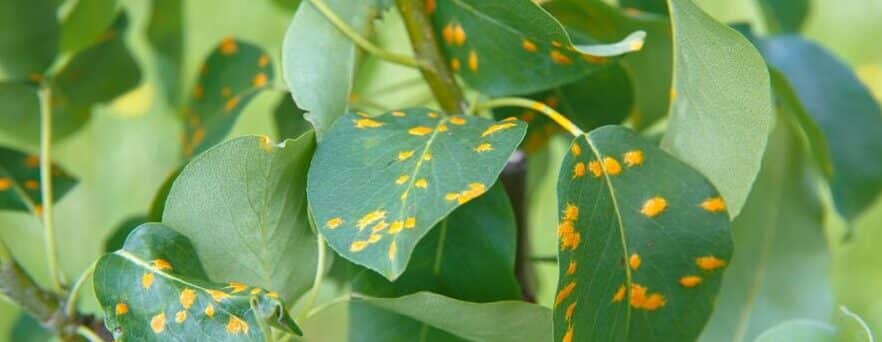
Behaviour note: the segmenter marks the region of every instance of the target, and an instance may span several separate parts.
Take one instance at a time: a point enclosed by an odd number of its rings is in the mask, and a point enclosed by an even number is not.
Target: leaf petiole
[[[548,117],[563,128],[575,136],[580,136],[585,133],[571,121],[563,115],[545,104],[525,98],[510,97],[508,98],[499,98],[486,101],[478,104],[474,106],[474,111],[477,112],[499,107],[519,107],[528,108],[539,112]]]
[[[76,309],[78,298],[78,293],[81,288],[88,278],[89,279],[94,272],[95,268],[97,264],[97,259],[82,273],[71,289],[66,302],[65,309],[68,317],[75,317],[76,313]]]
[[[39,158],[40,168],[40,176],[42,204],[42,217],[44,229],[44,243],[47,255],[48,264],[54,289],[59,292],[62,288],[63,280],[59,269],[57,256],[55,231],[53,223],[53,196],[51,178],[51,143],[52,129],[51,90],[46,84],[39,88],[38,94],[40,105],[40,154]]]

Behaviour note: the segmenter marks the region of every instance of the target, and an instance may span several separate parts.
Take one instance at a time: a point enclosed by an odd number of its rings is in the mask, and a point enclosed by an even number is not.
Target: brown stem
[[[517,230],[517,240],[515,264],[515,273],[521,288],[523,301],[535,302],[535,288],[533,271],[531,266],[526,201],[526,186],[527,162],[525,153],[519,150],[511,158],[502,173],[501,180],[509,196],[515,215]]]
[[[425,0],[396,0],[397,6],[402,16],[415,53],[421,64],[420,70],[439,104],[446,113],[467,113],[467,103],[449,68],[440,48],[429,17],[426,12]]]

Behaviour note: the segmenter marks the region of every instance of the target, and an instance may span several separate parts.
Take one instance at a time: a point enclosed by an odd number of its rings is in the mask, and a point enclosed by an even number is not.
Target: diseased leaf
[[[618,37],[620,42],[607,45],[574,46],[566,32],[554,18],[531,0],[513,0],[501,2],[476,0],[439,0],[431,14],[433,24],[453,71],[459,74],[466,83],[489,96],[498,96],[533,93],[545,90],[581,79],[611,62],[611,57],[639,50],[643,46],[644,31]]]
[[[516,120],[496,122],[483,118],[464,116],[449,116],[426,109],[411,109],[370,117],[351,113],[344,116],[328,131],[311,163],[307,191],[311,208],[319,231],[337,253],[350,260],[375,271],[391,280],[398,278],[404,271],[417,244],[428,231],[455,208],[484,193],[495,181],[510,156],[524,136],[526,125]]]
[[[836,341],[836,327],[822,321],[803,319],[797,319],[778,324],[764,332],[753,341],[756,342],[800,341],[805,342],[831,342]]]
[[[719,190],[726,201],[732,220],[739,214],[759,170],[773,118],[770,83],[767,69],[760,55],[745,38],[732,29],[714,20],[689,0],[668,0],[674,36],[673,98],[668,128],[662,139],[661,146],[705,175]]]
[[[584,130],[588,130],[605,125],[622,123],[628,115],[632,107],[633,102],[632,85],[625,70],[620,65],[611,65],[596,72],[581,80],[546,91],[526,96],[534,100],[542,102],[565,115],[579,127]],[[529,124],[527,134],[521,148],[529,153],[535,152],[544,147],[550,138],[562,131],[557,124],[542,114],[534,110],[507,107],[494,111],[495,117],[501,119],[513,116]]]
[[[304,117],[314,126],[319,142],[323,139],[325,133],[337,119],[346,112],[358,60],[359,52],[354,43],[329,22],[326,17],[307,1],[298,8],[285,36],[283,44],[282,55],[285,80],[295,102],[308,113]],[[326,0],[326,4],[342,20],[362,34],[368,33],[371,29],[372,20],[388,5],[378,0],[370,0],[353,2],[349,0]]]
[[[200,76],[192,90],[189,105],[186,111],[187,123],[185,139],[183,146],[184,155],[189,157],[200,153],[223,140],[229,132],[242,110],[260,90],[271,85],[274,80],[274,71],[268,55],[260,48],[252,44],[228,37],[223,40],[204,62],[200,68]]]
[[[308,131],[312,128],[308,121],[303,116],[305,112],[299,108],[289,96],[282,96],[275,109],[273,116],[276,127],[277,134],[281,139],[298,137]]]
[[[215,280],[237,280],[279,292],[284,300],[293,301],[310,287],[316,267],[316,241],[309,225],[305,192],[307,168],[315,146],[313,134],[306,134],[295,140],[287,140],[278,145],[271,145],[267,137],[241,137],[219,145],[194,158],[183,170],[174,182],[167,198],[162,221],[188,237],[203,260],[208,275]]]
[[[98,37],[107,30],[116,16],[118,0],[77,0],[60,24],[60,50],[65,53],[74,52],[86,47],[95,42]]]
[[[40,161],[38,156],[26,154],[22,152],[0,146],[0,210],[7,210],[30,211],[40,216],[43,200],[40,185]],[[73,188],[77,181],[58,166],[52,165],[52,180],[54,201],[57,201]]]
[[[184,1],[176,0],[153,0],[151,13],[147,28],[147,37],[154,49],[159,75],[167,101],[173,106],[178,106],[181,96],[183,52],[183,11]]]
[[[300,329],[285,311],[285,307],[274,292],[236,282],[214,283],[209,281],[189,240],[163,224],[150,223],[139,226],[130,236],[122,249],[102,257],[97,264],[93,278],[96,296],[105,314],[105,324],[113,334],[115,340],[164,341],[185,336],[189,339],[201,341],[263,341],[270,332],[270,326],[301,335]]]
[[[867,89],[847,66],[821,47],[797,36],[783,36],[763,40],[758,44],[768,62],[786,77],[807,112],[817,123],[821,130],[828,139],[833,166],[832,194],[837,211],[848,220],[853,220],[873,203],[882,189],[882,133],[882,113],[879,105]]]
[[[38,81],[56,58],[59,46],[59,26],[56,16],[56,0],[5,0],[0,3],[0,80],[13,80],[17,81],[26,80]]]
[[[591,341],[595,340],[658,341],[680,341],[695,340],[712,312],[714,299],[719,289],[723,271],[732,254],[732,245],[725,203],[709,181],[699,173],[629,130],[618,126],[606,126],[574,139],[562,165],[558,183],[558,205],[561,211],[559,228],[559,283],[554,305],[555,340]]]
[[[809,14],[811,5],[808,0],[758,0],[759,7],[762,11],[768,33],[795,33],[800,31],[806,20]]]
[[[700,339],[709,342],[724,340],[753,341],[759,334],[781,322],[799,318],[827,320],[832,313],[834,299],[829,277],[831,260],[824,234],[824,211],[816,184],[817,176],[808,147],[802,140],[797,122],[786,118],[785,107],[781,107],[775,129],[771,136],[760,173],[742,213],[733,223],[735,251],[716,302],[716,309]]]
[[[644,48],[624,56],[620,62],[632,80],[633,86],[634,108],[629,121],[636,129],[645,129],[668,114],[673,64],[672,55],[671,25],[666,17],[643,13],[638,15],[615,8],[599,0],[554,0],[544,4],[545,8],[564,24],[574,37],[584,34],[604,42],[611,42],[628,33],[639,30],[647,32]],[[662,2],[662,13],[667,13]]]

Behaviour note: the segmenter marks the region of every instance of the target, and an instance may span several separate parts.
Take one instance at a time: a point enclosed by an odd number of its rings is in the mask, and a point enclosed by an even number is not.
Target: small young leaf
[[[351,113],[344,116],[329,130],[311,163],[307,191],[316,224],[332,248],[347,259],[376,271],[392,281],[403,273],[418,241],[443,218],[457,207],[484,193],[493,183],[526,131],[525,123],[515,120],[496,122],[482,118],[466,116],[449,116],[426,109],[410,109],[372,117]]]
[[[279,292],[284,300],[294,300],[310,287],[315,272],[316,256],[316,240],[309,226],[306,198],[306,174],[309,161],[315,147],[314,136],[308,133],[295,140],[287,140],[279,145],[271,145],[268,138],[251,136],[237,138],[219,145],[194,158],[177,177],[168,195],[162,221],[188,237],[202,258],[209,276],[216,280],[234,279]]]
[[[711,313],[724,268],[731,256],[732,248],[726,205],[712,185],[699,173],[629,130],[618,126],[606,126],[576,138],[563,162],[558,183],[558,204],[561,211],[558,232],[560,247],[558,256],[560,273],[558,291],[554,305],[555,340],[651,340],[678,341],[695,340]]]
[[[113,22],[117,8],[118,0],[79,0],[74,3],[73,7],[60,24],[60,48],[63,53],[75,52],[93,43],[108,27]]]
[[[30,155],[11,149],[0,147],[0,210],[10,210],[31,211],[40,216],[43,200],[40,185],[40,161],[38,156]],[[54,201],[57,201],[73,188],[77,181],[58,166],[52,165],[52,180]]]
[[[59,26],[56,16],[56,0],[5,0],[0,3],[0,80],[12,80],[16,81],[27,80],[38,81],[56,58],[59,46]]]
[[[668,0],[674,35],[674,78],[672,92],[671,116],[661,146],[699,171],[710,179],[726,201],[730,218],[737,217],[759,170],[773,118],[770,84],[767,68],[758,52],[745,38],[732,29],[714,20],[689,0]]]
[[[147,37],[155,51],[159,76],[168,102],[173,106],[178,106],[181,97],[181,93],[183,48],[183,7],[186,3],[179,0],[153,0],[151,13],[147,29]]]
[[[187,123],[185,139],[183,146],[184,155],[189,157],[201,153],[224,139],[231,129],[242,110],[261,89],[271,86],[274,81],[274,71],[269,57],[260,47],[228,37],[223,40],[200,67],[200,76],[191,93],[190,103],[186,110]]]
[[[117,340],[162,341],[188,336],[214,341],[262,341],[271,331],[267,325],[300,335],[301,331],[285,311],[285,307],[274,292],[236,282],[214,283],[209,281],[189,240],[163,224],[150,223],[139,226],[130,236],[122,249],[102,257],[97,264],[93,278],[96,296],[105,313],[105,324]]]
[[[532,93],[545,90],[578,80],[610,63],[610,57],[640,50],[645,33],[637,32],[618,38],[623,40],[617,43],[606,45],[574,46],[566,32],[554,18],[531,0],[513,0],[502,2],[478,0],[439,0],[431,14],[436,33],[447,56],[452,70],[460,75],[467,84],[490,96],[499,96]]]

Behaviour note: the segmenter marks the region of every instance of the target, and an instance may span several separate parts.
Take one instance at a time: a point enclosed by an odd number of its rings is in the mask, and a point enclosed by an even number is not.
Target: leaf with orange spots
[[[711,183],[698,172],[628,129],[617,126],[606,126],[574,139],[563,162],[558,180],[559,236],[559,278],[554,310],[555,341],[572,334],[572,341],[609,340],[643,341],[648,340],[683,341],[696,339],[710,316],[723,274],[732,253],[729,218],[724,210],[706,210],[701,203],[720,195]],[[575,164],[597,165],[598,173],[590,172],[578,177],[571,177]],[[634,154],[642,155],[640,164],[632,162]],[[632,163],[624,162],[631,155]],[[573,261],[577,267],[571,271]]]
[[[469,116],[448,116],[426,109],[410,109],[370,118],[378,123],[377,127],[359,127],[360,114],[352,113],[342,116],[327,133],[311,162],[307,190],[312,213],[319,231],[325,237],[332,248],[347,259],[376,271],[392,281],[405,270],[416,245],[435,225],[456,208],[488,190],[523,137],[527,125],[519,121],[496,122],[488,119]],[[474,148],[485,142],[493,147],[490,151],[476,152]]]
[[[186,131],[183,142],[183,152],[185,156],[190,157],[200,153],[223,140],[232,128],[239,115],[254,96],[262,90],[272,86],[275,77],[273,67],[266,52],[261,47],[228,36],[222,40],[200,67],[199,78],[190,93],[189,105],[185,110]]]
[[[265,290],[252,291],[255,287],[243,284],[217,283],[210,281],[190,240],[162,223],[148,223],[140,226],[132,232],[121,249],[103,256],[98,262],[93,277],[96,297],[105,314],[105,324],[116,340],[160,341],[173,340],[181,336],[198,337],[202,340],[221,341],[263,341],[270,332],[269,326],[299,335],[302,334],[299,327],[288,315],[284,303]]]
[[[234,139],[215,146],[191,160],[174,181],[166,200],[162,220],[191,240],[210,278],[220,281],[238,281],[277,291],[286,301],[294,301],[311,286],[316,266],[316,238],[309,225],[306,198],[306,175],[309,162],[315,148],[314,135],[308,132],[295,140],[286,140],[276,145],[266,137],[247,136]]]
[[[40,185],[40,172],[39,157],[8,148],[0,147],[0,210],[30,211],[39,214],[41,205],[43,201]],[[78,181],[57,165],[52,165],[53,199],[57,201],[70,191]]]
[[[454,66],[454,70],[467,84],[488,95],[497,96],[531,93],[545,90],[581,79],[610,63],[613,57],[641,49],[645,33],[639,31],[619,38],[621,42],[605,45],[594,45],[574,46],[562,26],[550,15],[531,0],[511,0],[502,2],[479,0],[437,0],[437,7],[431,17],[435,30],[446,56]]]

